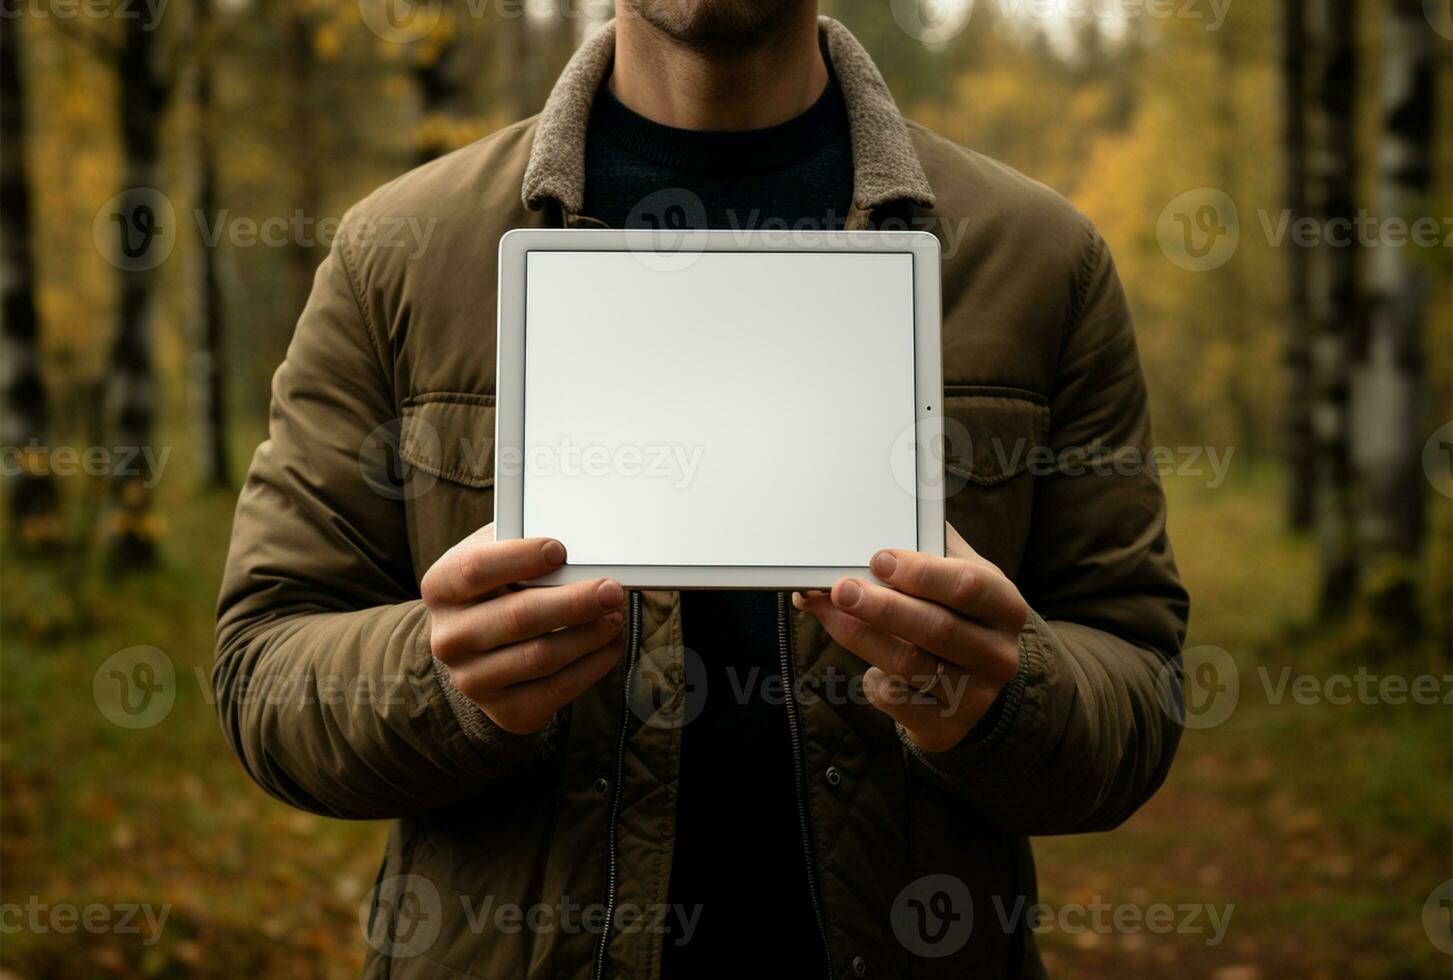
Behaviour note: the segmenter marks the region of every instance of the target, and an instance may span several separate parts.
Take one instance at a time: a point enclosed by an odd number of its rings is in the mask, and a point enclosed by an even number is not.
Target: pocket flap
[[[400,438],[400,455],[405,462],[424,472],[471,487],[482,488],[492,487],[494,482],[495,401],[493,396],[452,393],[434,393],[414,397],[403,405]]]
[[[1033,393],[991,388],[951,388],[945,391],[945,464],[948,471],[975,484],[990,487],[1003,482],[1028,468],[1031,452],[1046,444],[1050,418],[1049,406]]]

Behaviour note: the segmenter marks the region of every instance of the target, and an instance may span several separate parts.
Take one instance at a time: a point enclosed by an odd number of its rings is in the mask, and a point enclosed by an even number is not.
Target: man
[[[617,21],[594,34],[567,67],[542,113],[394,181],[349,212],[275,380],[271,428],[242,493],[221,602],[215,683],[224,727],[248,770],[268,791],[295,806],[340,817],[396,819],[368,918],[368,976],[590,977],[803,976],[1042,976],[1025,918],[995,915],[1036,901],[1029,835],[1108,830],[1128,818],[1165,778],[1179,736],[1164,683],[1183,636],[1188,604],[1171,560],[1130,316],[1105,245],[1086,220],[1046,188],[903,120],[864,49],[808,0],[621,0]],[[492,437],[497,239],[512,227],[659,225],[931,229],[944,242],[944,332],[951,558],[894,551],[868,556],[875,581],[841,580],[827,595],[627,593],[607,579],[542,590],[514,588],[564,562],[570,542],[492,540]],[[426,257],[361,241],[352,229],[403,216],[436,228]],[[403,482],[381,479],[369,463],[382,432],[398,432]],[[784,421],[784,436],[809,440],[813,430]]]

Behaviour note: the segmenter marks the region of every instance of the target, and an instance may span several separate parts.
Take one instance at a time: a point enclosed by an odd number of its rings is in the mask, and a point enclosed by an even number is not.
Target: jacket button
[[[865,975],[867,971],[867,962],[860,956],[855,956],[852,962],[852,968],[855,974],[859,976]]]
[[[843,776],[840,770],[834,766],[829,766],[826,770],[826,778],[829,784],[833,786],[838,786],[842,781]]]
[[[602,777],[595,780],[593,787],[596,793],[601,796],[605,796],[608,792],[610,787],[609,781]]]

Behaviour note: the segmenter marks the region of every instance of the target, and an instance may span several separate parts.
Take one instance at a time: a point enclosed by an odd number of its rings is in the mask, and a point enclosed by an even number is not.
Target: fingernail
[[[884,581],[888,580],[893,574],[896,569],[897,562],[896,558],[890,551],[878,551],[870,561],[870,568],[876,577]]]
[[[624,601],[624,594],[621,586],[616,581],[607,579],[598,586],[597,593],[598,600],[603,608],[616,608]]]
[[[547,540],[542,546],[541,551],[542,557],[548,566],[553,567],[561,565],[565,560],[566,554],[563,546],[558,540]]]
[[[843,582],[836,591],[836,604],[843,607],[851,607],[857,604],[862,594],[862,589],[855,580],[849,579]]]
[[[613,612],[608,614],[605,618],[610,628],[614,631],[621,629],[624,622],[624,616],[619,612]]]
[[[791,600],[792,604],[797,610],[805,610],[805,601],[801,593],[794,591],[791,595]]]

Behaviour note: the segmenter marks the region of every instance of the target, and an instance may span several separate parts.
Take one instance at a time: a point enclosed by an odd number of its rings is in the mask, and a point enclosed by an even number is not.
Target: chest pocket
[[[495,397],[463,393],[437,392],[413,396],[403,404],[399,445],[407,521],[416,574],[420,576],[449,547],[493,520],[495,468]]]
[[[946,510],[949,521],[975,550],[1013,577],[1022,561],[1032,513],[1034,488],[1033,468],[1044,463],[1051,416],[1046,397],[1014,387],[952,386],[945,387],[945,466],[948,477]]]

